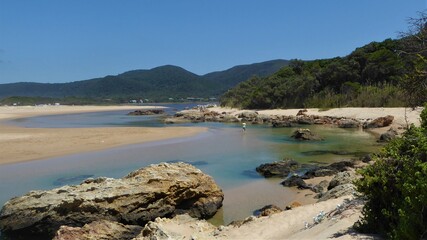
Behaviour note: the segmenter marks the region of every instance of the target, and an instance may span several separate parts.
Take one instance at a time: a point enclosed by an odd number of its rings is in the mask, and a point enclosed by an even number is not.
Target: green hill
[[[288,62],[284,60],[274,60],[271,61],[247,65],[237,66],[227,70],[207,74],[203,76],[199,76],[184,69],[176,66],[169,65],[157,67],[149,70],[135,70],[126,72],[118,75],[73,82],[49,84],[45,83],[34,83],[28,82],[22,83],[0,84],[0,98],[6,98],[14,96],[31,97],[64,98],[68,97],[83,98],[90,98],[100,102],[104,99],[112,99],[116,102],[128,101],[130,99],[149,99],[157,102],[181,99],[187,99],[188,97],[199,98],[204,98],[219,97],[224,91],[240,82],[245,80],[252,76],[267,76],[285,66]]]

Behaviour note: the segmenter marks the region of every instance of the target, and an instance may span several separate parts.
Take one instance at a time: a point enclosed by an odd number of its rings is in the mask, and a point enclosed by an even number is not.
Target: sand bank
[[[2,149],[0,157],[0,164],[4,164],[41,159],[70,154],[97,150],[101,150],[124,145],[176,138],[193,136],[206,130],[206,128],[186,127],[153,128],[139,127],[117,127],[95,128],[57,128],[53,129],[41,128],[25,128],[5,125],[0,123],[0,149]],[[0,120],[22,118],[45,115],[75,113],[120,110],[134,110],[144,108],[155,108],[150,106],[45,106],[41,107],[29,106],[24,106],[20,107],[0,107]]]

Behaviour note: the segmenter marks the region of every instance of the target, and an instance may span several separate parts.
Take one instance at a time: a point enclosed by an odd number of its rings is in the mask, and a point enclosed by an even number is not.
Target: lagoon
[[[321,126],[305,126],[326,139],[321,142],[302,142],[293,140],[289,137],[296,128],[285,128],[275,129],[265,125],[248,125],[246,133],[242,131],[240,124],[210,123],[198,123],[197,126],[206,126],[210,130],[194,137],[131,145],[100,151],[65,156],[42,160],[0,166],[0,205],[4,203],[13,196],[19,196],[31,190],[55,188],[67,184],[79,184],[84,178],[102,176],[119,178],[134,170],[154,163],[183,161],[190,163],[213,177],[225,193],[224,207],[213,220],[218,223],[226,223],[249,216],[253,211],[271,203],[283,205],[292,200],[294,192],[280,185],[280,179],[264,179],[255,172],[255,168],[261,164],[280,160],[284,158],[292,158],[303,163],[328,163],[361,155],[379,149],[374,136],[361,130],[352,130]],[[116,111],[112,112],[75,114],[36,117],[16,120],[9,123],[21,126],[32,127],[73,127],[138,126],[169,127],[160,121],[158,116],[126,116],[127,112]],[[170,113],[180,109],[184,105],[170,105]],[[196,124],[184,124],[191,127]]]

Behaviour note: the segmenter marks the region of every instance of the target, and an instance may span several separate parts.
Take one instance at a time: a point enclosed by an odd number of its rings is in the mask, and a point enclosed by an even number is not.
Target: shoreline
[[[176,127],[160,128],[138,127],[119,127],[83,128],[28,128],[9,125],[4,123],[5,120],[34,117],[35,116],[107,111],[164,108],[156,106],[44,106],[40,107],[30,106],[6,107],[4,106],[0,108],[0,147],[2,151],[0,158],[0,166],[4,164],[11,164],[38,160],[78,153],[95,151],[132,144],[151,142],[177,138],[189,137],[207,131],[207,128],[197,127]]]

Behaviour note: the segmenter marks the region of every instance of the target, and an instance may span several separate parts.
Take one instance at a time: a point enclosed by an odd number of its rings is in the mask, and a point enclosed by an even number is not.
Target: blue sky
[[[224,70],[237,65],[259,62],[275,59],[302,59],[306,60],[344,56],[356,48],[373,41],[381,41],[387,38],[397,38],[398,32],[407,30],[407,17],[416,17],[417,11],[422,11],[427,8],[427,0],[300,0],[296,1],[274,0],[92,0],[0,0],[0,83],[21,82],[68,82],[118,74],[129,70],[140,69],[149,69],[157,66],[169,64],[180,66],[199,75],[214,71]]]

